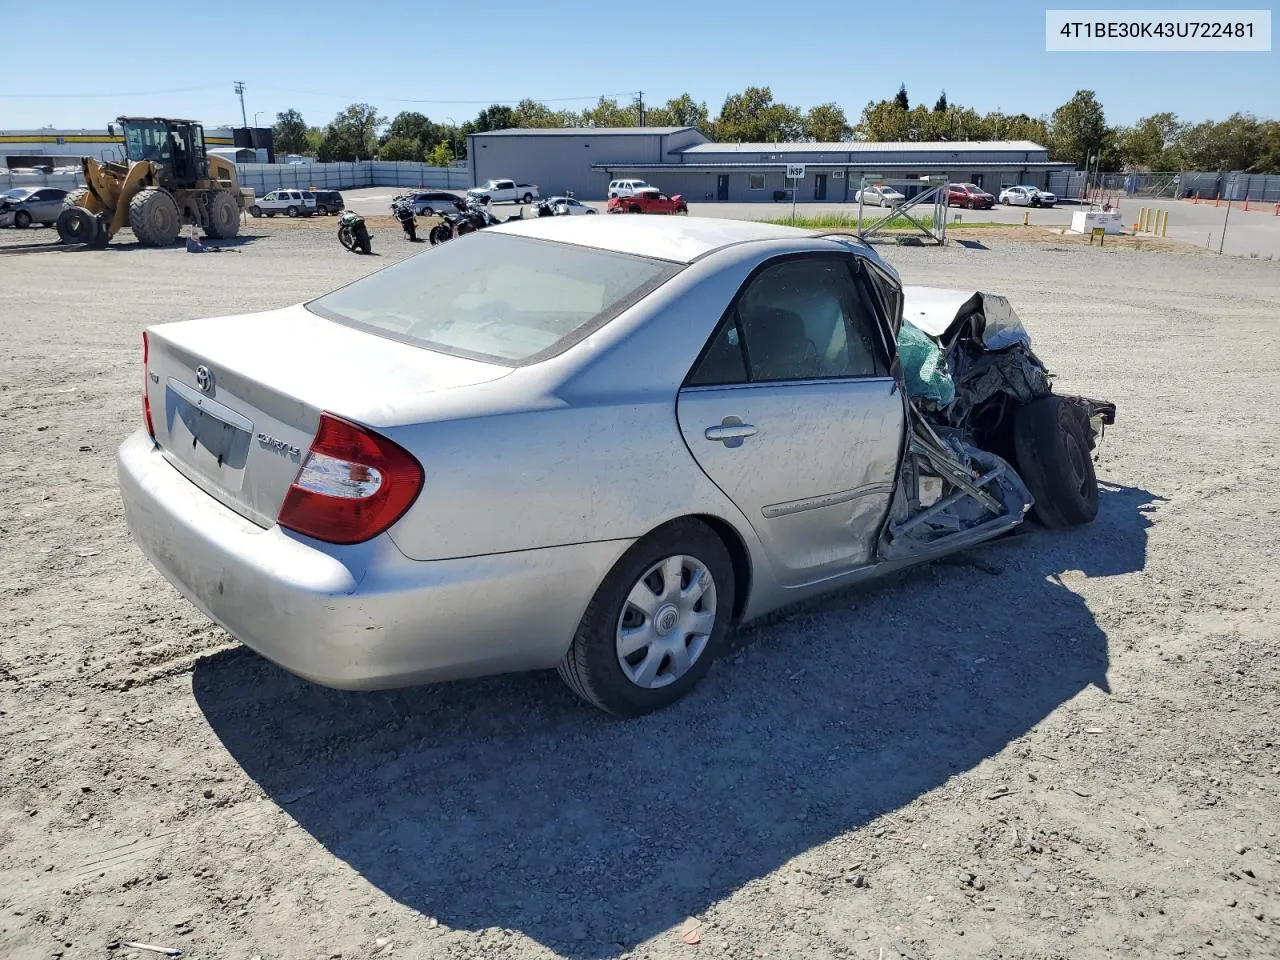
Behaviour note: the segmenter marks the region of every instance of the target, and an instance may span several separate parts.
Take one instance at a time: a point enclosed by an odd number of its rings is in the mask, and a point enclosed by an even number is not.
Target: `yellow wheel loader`
[[[125,161],[100,161],[87,156],[81,159],[86,185],[68,194],[56,226],[63,243],[104,247],[119,230],[129,225],[141,246],[162,246],[174,243],[184,223],[198,224],[207,235],[220,240],[236,236],[248,195],[252,204],[252,191],[238,188],[235,164],[207,153],[201,123],[163,118],[120,117],[117,121],[124,141]],[[115,135],[115,125],[107,128]]]

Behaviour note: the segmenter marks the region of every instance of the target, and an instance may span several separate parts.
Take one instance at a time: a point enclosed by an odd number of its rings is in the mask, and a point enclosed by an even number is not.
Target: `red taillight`
[[[147,431],[154,441],[155,434],[149,398],[149,363],[149,348],[147,332],[144,330],[142,334],[143,349],[144,353],[143,362],[144,370],[143,393],[142,397],[144,420]]]
[[[350,545],[368,540],[386,530],[401,517],[417,497],[424,482],[424,470],[413,456],[392,441],[324,412],[320,419],[319,429],[295,481],[288,492],[278,518],[279,525],[322,541]]]

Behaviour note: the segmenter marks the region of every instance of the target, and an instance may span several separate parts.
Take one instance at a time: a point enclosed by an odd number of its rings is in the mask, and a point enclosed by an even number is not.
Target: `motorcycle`
[[[456,214],[441,214],[442,222],[433,227],[428,236],[430,244],[437,245],[458,236],[491,226],[524,219],[523,208],[517,214],[502,220],[494,216],[479,198],[471,198],[466,201],[455,200]]]
[[[349,209],[343,212],[340,218],[338,236],[340,242],[346,250],[367,255],[372,253],[371,244],[371,237],[368,231],[363,217]]]
[[[416,233],[416,214],[411,203],[401,198],[396,198],[393,202],[391,207],[393,214],[401,225],[409,242],[419,242]]]

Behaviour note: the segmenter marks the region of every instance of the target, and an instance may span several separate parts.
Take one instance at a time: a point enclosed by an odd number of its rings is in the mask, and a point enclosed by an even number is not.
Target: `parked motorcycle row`
[[[503,223],[524,219],[523,207],[516,215],[503,219],[494,216],[480,198],[454,200],[455,213],[441,213],[441,222],[432,227],[427,238],[432,245],[437,245],[461,235]],[[363,217],[348,209],[342,215],[338,234],[341,245],[349,251],[366,254],[372,253],[371,238]],[[408,241],[421,242],[417,235],[417,217],[410,195],[401,195],[392,199],[391,213],[400,224]],[[540,212],[539,216],[549,215]]]

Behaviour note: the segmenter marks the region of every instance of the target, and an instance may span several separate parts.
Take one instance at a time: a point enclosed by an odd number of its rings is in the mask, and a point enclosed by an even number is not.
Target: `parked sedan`
[[[630,196],[620,196],[611,198],[608,202],[607,209],[609,213],[660,214],[688,214],[687,204],[681,195],[668,196],[662,193],[657,188],[647,187],[635,190]]]
[[[996,197],[984,191],[975,184],[970,183],[948,184],[948,205],[973,209],[992,209],[996,202]]]
[[[598,214],[598,210],[588,204],[583,203],[572,196],[555,196],[540,200],[536,206],[538,216],[569,216]]]
[[[119,479],[127,522],[141,549],[192,603],[253,649],[306,679],[341,688],[377,688],[554,666],[577,694],[615,715],[637,715],[668,705],[690,691],[722,650],[730,627],[794,601],[941,556],[1006,533],[1032,511],[1048,527],[1087,523],[1096,514],[1098,492],[1090,452],[1115,406],[1057,394],[1008,301],[989,294],[907,288],[875,251],[852,238],[741,220],[550,216],[509,223],[460,237],[301,305],[263,313],[153,325],[143,331],[143,426],[118,450]]]
[[[52,226],[60,214],[67,191],[54,188],[20,187],[11,189],[0,195],[0,227],[12,226],[21,229],[27,228],[35,221],[47,226]]]
[[[854,201],[869,205],[874,205],[882,207],[895,207],[904,202],[907,198],[899,192],[888,186],[869,186],[869,187],[855,191]]]
[[[1019,185],[1003,189],[1000,195],[1001,204],[1030,206],[1035,207],[1053,207],[1057,201],[1056,195],[1031,185]]]
[[[415,215],[428,217],[442,213],[455,213],[457,203],[460,198],[455,194],[443,191],[421,191],[407,195],[414,206]]]

